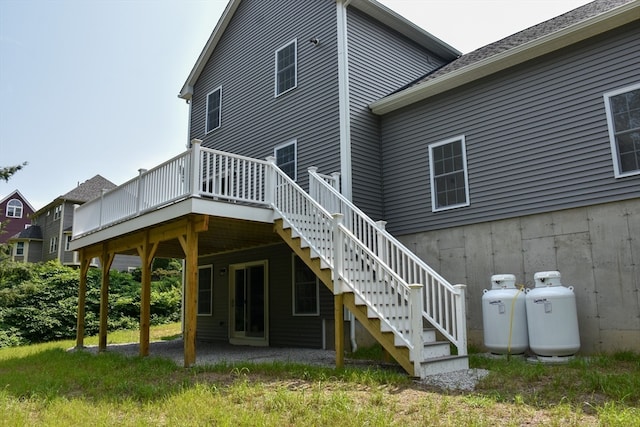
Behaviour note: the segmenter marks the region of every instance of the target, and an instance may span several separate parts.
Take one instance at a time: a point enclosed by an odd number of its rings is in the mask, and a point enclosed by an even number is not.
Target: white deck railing
[[[348,200],[327,181],[326,176],[320,176],[315,168],[309,168],[311,196],[322,206],[330,207],[332,212],[338,212],[344,215],[344,224],[379,260],[393,271],[407,284],[422,284],[424,288],[422,294],[423,316],[458,348],[458,355],[467,355],[467,348],[464,285],[452,285],[384,229],[385,221],[375,222]]]
[[[73,233],[74,238],[99,230],[191,196],[203,196],[230,201],[268,206],[265,194],[265,181],[267,162],[200,147],[199,140],[194,140],[191,149],[150,170],[141,169],[137,177],[91,201],[77,207],[74,214]]]

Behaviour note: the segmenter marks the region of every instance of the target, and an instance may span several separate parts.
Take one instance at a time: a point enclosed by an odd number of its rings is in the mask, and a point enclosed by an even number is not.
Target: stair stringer
[[[395,334],[391,332],[382,331],[381,322],[378,318],[369,318],[366,305],[360,305],[356,303],[356,299],[354,293],[346,291],[343,295],[343,304],[354,316],[361,324],[402,367],[410,376],[421,376],[415,372],[414,365],[410,358],[410,353],[408,347],[395,345]],[[276,232],[313,272],[328,289],[333,293],[333,279],[331,269],[327,267],[322,267],[320,259],[313,256],[310,248],[301,246],[302,239],[299,237],[293,237],[291,228],[284,228],[284,223],[282,219],[275,220],[274,229]]]

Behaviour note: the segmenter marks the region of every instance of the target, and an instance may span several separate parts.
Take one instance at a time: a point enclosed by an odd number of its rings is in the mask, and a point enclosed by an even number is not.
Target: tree
[[[18,171],[28,164],[29,163],[25,162],[20,165],[4,167],[0,167],[0,179],[5,180],[3,181],[8,182],[9,178]]]

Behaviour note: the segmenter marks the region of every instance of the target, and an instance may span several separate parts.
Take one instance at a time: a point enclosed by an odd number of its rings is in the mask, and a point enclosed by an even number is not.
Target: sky
[[[119,185],[134,177],[140,168],[149,169],[184,151],[186,147],[188,106],[177,95],[225,7],[228,0],[0,0],[0,168],[29,162],[7,182],[0,181],[0,200],[17,189],[37,210],[98,174]],[[380,0],[383,4],[460,51],[466,53],[587,3],[587,0]]]

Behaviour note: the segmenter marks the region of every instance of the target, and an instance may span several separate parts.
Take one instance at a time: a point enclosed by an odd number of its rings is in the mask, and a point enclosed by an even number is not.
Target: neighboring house
[[[117,186],[100,175],[96,175],[65,194],[58,197],[41,209],[31,214],[31,225],[27,228],[12,236],[9,241],[13,244],[13,250],[12,259],[20,262],[44,262],[57,259],[64,265],[73,266],[79,266],[79,260],[76,252],[72,251],[69,247],[72,235],[72,226],[75,207],[101,196],[104,191],[113,189]],[[138,257],[118,256],[112,268],[120,270],[126,270],[130,267],[139,267],[139,261]]]
[[[25,229],[31,222],[31,217],[34,213],[34,209],[25,197],[17,190],[16,190],[1,200],[0,201],[0,243],[4,243],[8,242],[9,238]]]
[[[140,254],[143,266],[140,354],[148,355],[148,269],[154,256],[184,257],[186,268],[184,337],[186,367],[195,362],[195,339],[228,341],[235,344],[334,348],[340,365],[346,338],[352,347],[374,338],[413,376],[466,368],[467,330],[474,342],[481,345],[480,299],[493,273],[512,273],[529,282],[535,271],[560,269],[565,282],[576,286],[584,348],[587,352],[639,346],[638,257],[639,174],[627,157],[638,156],[638,147],[621,150],[619,164],[617,147],[637,136],[637,128],[619,129],[620,120],[607,123],[607,115],[637,118],[639,1],[598,1],[465,56],[373,0],[280,1],[277,8],[268,2],[231,0],[179,94],[190,105],[190,150],[78,209],[71,246],[79,251],[83,273],[91,257],[102,257],[105,269],[115,254]],[[585,280],[584,271],[605,276],[615,264],[621,267],[610,292]],[[625,320],[593,321],[606,305],[623,307]],[[77,345],[83,345],[83,291],[81,284]],[[410,247],[410,252],[367,215],[379,221]],[[100,349],[106,346],[106,317],[100,332]],[[605,224],[604,217],[622,209],[620,218]],[[616,96],[629,93],[626,111]],[[449,340],[457,349],[457,356],[449,355]],[[430,268],[412,250],[432,264]],[[343,307],[352,314],[343,319]]]

